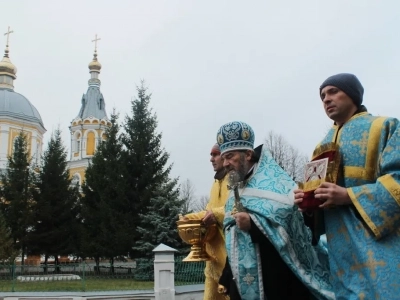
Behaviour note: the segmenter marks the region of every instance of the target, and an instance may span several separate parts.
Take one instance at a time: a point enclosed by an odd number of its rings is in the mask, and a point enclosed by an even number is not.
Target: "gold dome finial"
[[[7,36],[5,52],[4,56],[1,62],[0,63],[0,76],[2,75],[6,75],[6,77],[10,77],[13,79],[16,79],[16,75],[17,69],[11,62],[9,58],[9,37],[11,33],[15,33],[11,30],[10,31],[10,26],[8,26],[8,29],[4,36]],[[0,87],[2,87],[13,88],[12,79],[10,83],[9,81],[8,81],[3,78],[0,82]]]
[[[99,73],[101,68],[101,64],[98,62],[97,57],[97,41],[102,40],[96,36],[98,35],[96,33],[95,38],[95,39],[91,41],[95,43],[95,47],[93,59],[89,64],[89,68],[91,72],[94,71]]]

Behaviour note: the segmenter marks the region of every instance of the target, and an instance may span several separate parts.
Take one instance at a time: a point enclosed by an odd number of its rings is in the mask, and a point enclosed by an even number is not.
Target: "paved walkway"
[[[0,293],[0,300],[3,300],[10,297],[16,299],[36,300],[40,299],[53,300],[58,300],[65,299],[63,300],[88,299],[130,299],[145,300],[154,299],[154,290],[133,290],[129,291],[115,291],[93,292],[12,292]],[[175,293],[177,296],[179,295],[203,292],[204,290],[204,284],[198,284],[200,285],[195,285],[175,286]]]

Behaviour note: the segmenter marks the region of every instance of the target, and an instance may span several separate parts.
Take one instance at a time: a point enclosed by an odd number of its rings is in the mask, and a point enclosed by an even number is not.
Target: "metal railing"
[[[129,262],[116,262],[112,265],[109,263],[101,263],[97,266],[94,262],[87,261],[68,263],[63,263],[56,265],[52,264],[28,265],[6,264],[0,264],[0,292],[39,292],[72,291],[106,291],[129,290],[153,290],[154,286],[154,259],[139,259]],[[175,285],[182,285],[199,284],[204,283],[204,262],[181,262],[185,256],[175,256]]]

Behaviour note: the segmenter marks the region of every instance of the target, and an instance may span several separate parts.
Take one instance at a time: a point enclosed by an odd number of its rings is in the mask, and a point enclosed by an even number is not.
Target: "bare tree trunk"
[[[204,195],[194,201],[193,207],[192,205],[194,211],[202,211],[206,210],[206,207],[209,201],[209,197]]]
[[[56,273],[60,273],[61,271],[60,265],[59,262],[58,255],[56,255],[54,256],[55,260],[54,262],[55,264],[55,268],[54,272]]]
[[[193,183],[188,179],[182,183],[180,189],[180,197],[183,201],[184,199],[184,204],[182,208],[182,214],[184,215],[193,211],[194,207],[193,207],[195,199],[195,198],[194,194],[195,190]]]
[[[26,250],[25,252],[25,247],[23,244],[22,249],[21,253],[22,251],[21,265],[21,273],[24,274],[25,272],[25,258],[24,258]]]
[[[44,267],[43,266],[44,272],[44,274],[48,274],[48,259],[49,255],[47,254],[45,254]]]
[[[95,272],[96,274],[100,274],[100,270],[99,265],[100,259],[97,255],[95,258]]]
[[[114,266],[114,258],[112,258],[114,257],[110,258],[110,270],[111,274],[114,274],[115,273]]]

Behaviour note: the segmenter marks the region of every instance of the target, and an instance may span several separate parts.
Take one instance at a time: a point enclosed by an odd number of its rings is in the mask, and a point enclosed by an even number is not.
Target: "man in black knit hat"
[[[311,218],[323,215],[332,280],[336,299],[399,299],[400,291],[400,256],[398,252],[400,240],[400,121],[394,118],[371,116],[362,104],[364,89],[357,77],[353,74],[343,73],[328,77],[318,89],[326,115],[334,121],[334,125],[320,144],[320,147],[333,142],[339,146],[340,160],[339,173],[337,183],[323,182],[314,192],[315,199],[321,200],[320,210],[312,214]],[[295,190],[295,203],[301,206],[305,195],[302,190]],[[311,217],[308,212],[304,219]]]

